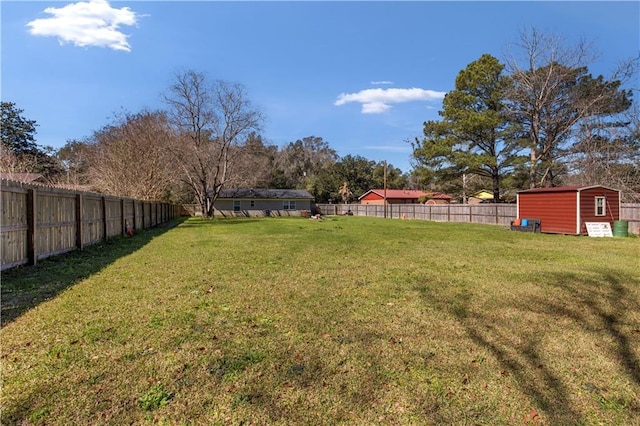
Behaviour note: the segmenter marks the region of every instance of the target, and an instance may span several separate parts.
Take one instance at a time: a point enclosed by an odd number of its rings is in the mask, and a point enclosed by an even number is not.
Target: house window
[[[255,207],[255,200],[251,200],[250,203],[250,207],[253,207],[251,208]]]
[[[241,209],[241,204],[239,200],[234,200],[233,203],[233,208],[234,212],[239,212]]]
[[[595,197],[595,215],[598,216],[605,216],[605,197]]]
[[[294,201],[284,201],[283,204],[283,209],[286,210],[295,210],[296,208],[296,202]]]

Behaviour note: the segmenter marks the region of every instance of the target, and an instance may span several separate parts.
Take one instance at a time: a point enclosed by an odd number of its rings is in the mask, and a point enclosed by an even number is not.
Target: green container
[[[612,233],[614,237],[627,237],[628,235],[628,221],[615,221],[614,220],[613,225]]]

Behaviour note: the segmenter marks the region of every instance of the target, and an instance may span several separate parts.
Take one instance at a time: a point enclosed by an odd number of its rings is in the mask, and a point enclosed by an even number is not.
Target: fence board
[[[29,263],[34,264],[39,260],[53,255],[60,254],[102,241],[110,237],[124,234],[127,223],[134,229],[147,228],[174,219],[180,210],[166,203],[153,203],[119,197],[106,197],[100,194],[67,190],[40,185],[33,185],[3,180],[0,193],[1,209],[0,226],[1,270]],[[149,216],[146,220],[144,214],[148,212]]]
[[[105,197],[106,228],[106,238],[108,238],[122,234],[122,219],[121,204],[119,199],[107,198]]]
[[[13,187],[2,191],[1,196],[2,219],[0,241],[2,265],[6,265],[16,266],[22,264],[27,263],[27,233],[28,229],[27,222],[27,191],[22,188],[17,188]]]
[[[62,194],[51,192],[50,193],[39,191],[36,206],[36,220],[37,224],[35,235],[35,250],[37,259],[41,259],[54,254],[60,254],[75,249],[76,245],[75,232],[76,234],[75,205],[76,199],[74,194]]]
[[[83,228],[82,232],[83,240],[83,246],[94,244],[104,240],[103,225],[102,196],[93,196],[83,196],[82,215],[82,224]]]

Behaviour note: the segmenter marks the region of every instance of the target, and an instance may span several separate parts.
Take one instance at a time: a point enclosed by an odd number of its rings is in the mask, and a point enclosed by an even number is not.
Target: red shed
[[[541,219],[541,232],[579,235],[587,233],[585,222],[609,222],[613,227],[613,222],[619,220],[620,208],[620,191],[602,186],[589,186],[585,187],[571,186],[564,187],[540,188],[521,191],[517,193],[517,210],[519,219]]]

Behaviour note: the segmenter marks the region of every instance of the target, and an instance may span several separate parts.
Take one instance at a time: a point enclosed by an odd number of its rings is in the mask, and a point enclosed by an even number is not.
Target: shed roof
[[[526,190],[518,191],[518,194],[527,193],[565,192],[578,192],[582,191],[596,188],[600,188],[609,190],[619,192],[619,190],[604,186],[600,185],[592,185],[590,186],[563,186],[559,187],[539,188],[535,188]]]
[[[222,189],[218,197],[220,199],[300,199],[311,199],[315,198],[306,190],[290,189],[265,189],[243,188],[239,188],[237,189]]]

